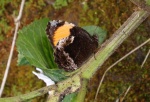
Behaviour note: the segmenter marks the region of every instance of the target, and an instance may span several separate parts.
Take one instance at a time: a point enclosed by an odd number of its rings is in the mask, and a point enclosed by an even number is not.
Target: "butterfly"
[[[54,51],[54,55],[55,61],[59,67],[60,68],[64,69],[66,71],[73,71],[79,68],[97,49],[98,47],[98,37],[95,35],[91,36],[88,32],[80,27],[76,26],[75,24],[60,20],[52,20],[54,21],[49,21],[47,25],[46,32],[51,44],[53,47]]]

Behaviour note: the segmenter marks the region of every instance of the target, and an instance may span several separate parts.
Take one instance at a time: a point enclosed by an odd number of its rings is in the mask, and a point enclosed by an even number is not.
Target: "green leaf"
[[[18,56],[18,61],[17,62],[19,66],[24,65],[30,65],[30,64],[27,59],[23,56],[24,55],[19,53]]]
[[[71,93],[71,94],[65,96],[65,98],[61,101],[64,102],[77,102],[76,98],[77,94],[76,91],[75,93]]]
[[[43,19],[35,21],[31,24],[25,27],[21,30],[20,29],[18,37],[16,45],[17,43],[17,48],[19,53],[23,55],[20,56],[24,56],[30,64],[36,67],[43,69],[56,69],[58,68],[55,62],[54,63],[53,52],[52,46],[51,46],[49,41],[46,35],[46,30],[45,32],[46,26],[49,20],[45,18],[46,19]],[[18,62],[20,62],[19,60]]]
[[[97,26],[92,25],[90,26],[85,26],[81,28],[85,29],[90,35],[94,35],[94,34],[98,36],[98,40],[100,45],[106,38],[107,32],[108,31],[106,31],[101,28]]]
[[[65,75],[66,72],[64,70],[58,69],[43,69],[44,75],[45,75],[52,79],[53,81],[58,82],[63,80],[67,78]]]
[[[46,19],[43,19],[35,21],[31,24],[19,31],[19,35],[17,41],[17,48],[19,53],[18,58],[18,65],[21,65],[30,64],[43,70],[43,73],[54,81],[57,82],[66,79],[65,72],[57,67],[56,63],[54,62],[53,53],[53,49],[46,35],[46,30],[45,32],[46,26],[49,20],[45,18]]]

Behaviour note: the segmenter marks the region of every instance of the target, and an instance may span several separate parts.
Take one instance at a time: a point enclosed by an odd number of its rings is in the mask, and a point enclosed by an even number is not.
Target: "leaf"
[[[67,78],[65,75],[65,71],[60,69],[43,69],[44,75],[45,75],[52,79],[53,81],[58,82],[63,80]]]
[[[17,62],[19,66],[22,65],[30,65],[30,64],[27,59],[23,56],[24,55],[19,53],[18,56],[18,61]]]
[[[38,20],[29,25],[25,27],[21,30],[19,31],[19,35],[17,41],[17,48],[19,53],[18,58],[18,65],[24,65],[29,64],[39,68],[42,69],[43,73],[54,81],[57,82],[66,79],[65,72],[57,67],[56,63],[54,62],[53,53],[53,49],[46,35],[46,30],[45,32],[46,26],[49,20],[45,18],[45,19]]]
[[[96,34],[98,37],[98,41],[100,45],[106,38],[107,32],[108,31],[106,31],[101,28],[97,26],[92,25],[90,26],[85,26],[81,28],[85,29],[90,35],[92,35]]]
[[[46,26],[49,20],[45,18],[45,19],[38,20],[20,30],[19,33],[17,41],[17,48],[19,53],[23,55],[20,56],[24,56],[30,64],[36,67],[43,69],[56,69],[58,68],[55,62],[54,63],[53,52],[52,46],[51,46],[49,41],[46,35],[46,30],[45,32]],[[19,60],[18,62],[20,62]]]
[[[77,100],[76,99],[77,93],[75,92],[76,93],[72,93],[70,94],[65,96],[65,98],[61,101],[64,102],[76,102]]]

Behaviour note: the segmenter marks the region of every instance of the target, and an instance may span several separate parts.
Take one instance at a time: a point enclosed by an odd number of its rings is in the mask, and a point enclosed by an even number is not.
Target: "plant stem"
[[[57,88],[55,87],[57,86],[54,85],[50,86],[44,87],[35,91],[31,92],[27,94],[17,96],[13,97],[5,98],[0,98],[0,102],[21,102],[26,101],[35,97],[40,96],[47,93],[49,90],[54,90]]]
[[[87,63],[88,64],[84,64],[81,70],[82,72],[82,77],[88,79],[90,79],[94,73],[95,73],[98,68],[99,67],[108,59],[110,55],[112,55],[122,42],[131,34],[132,34],[135,29],[149,16],[149,13],[146,11],[141,10],[139,11],[134,12],[122,26],[116,31],[110,39],[111,40],[105,41],[107,42],[103,45],[102,46],[101,50],[96,53],[96,60],[93,58],[90,59]],[[88,66],[88,70],[87,68]],[[106,47],[103,47],[104,46]]]
[[[89,79],[92,77],[92,76],[109,57],[113,52],[114,54],[114,52],[125,39],[131,34],[132,34],[135,29],[149,16],[149,13],[147,11],[139,10],[141,11],[137,11],[132,14],[127,20],[113,35],[110,39],[111,40],[105,41],[107,42],[103,45],[102,46],[101,50],[97,52],[95,56],[96,56],[96,60],[93,58],[90,59],[87,63],[82,66],[81,72],[82,78]],[[79,102],[83,102],[82,99],[84,99],[84,97],[81,97],[78,95],[77,100],[81,100],[82,101],[77,101]],[[83,91],[78,94],[85,94],[84,93],[84,91]]]
[[[80,102],[84,102],[84,99],[86,98],[84,98],[86,94],[87,90],[88,80],[86,79],[82,79],[81,85],[82,85],[80,88],[80,89],[77,96],[78,98],[78,100],[76,101]]]

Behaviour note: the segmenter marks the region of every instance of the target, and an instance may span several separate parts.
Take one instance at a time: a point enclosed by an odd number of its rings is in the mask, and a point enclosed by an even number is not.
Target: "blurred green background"
[[[22,17],[21,21],[20,30],[24,26],[28,25],[34,20],[47,17],[51,19],[59,19],[74,23],[80,26],[92,25],[96,25],[101,27],[108,32],[107,38],[109,38],[134,11],[138,10],[138,8],[128,0],[26,0],[25,6]],[[150,57],[146,62],[143,68],[141,70],[140,66],[145,56],[150,48],[149,45],[146,45],[128,57],[117,65],[111,70],[110,70],[105,79],[102,85],[102,87],[98,95],[98,102],[113,102],[125,92],[129,85],[132,85],[131,89],[125,98],[126,102],[150,102]],[[0,3],[0,83],[2,80],[6,66],[11,46],[15,26],[14,22],[14,18],[18,15],[19,10],[21,1],[19,0],[1,0]],[[88,87],[88,91],[86,97],[85,102],[93,102],[97,88],[102,75],[107,68],[116,61],[128,52],[143,42],[150,37],[150,18],[147,18],[136,30],[116,51],[97,72],[91,79]],[[35,68],[28,66],[17,66],[17,55],[18,53],[16,48],[15,48],[10,70],[4,92],[3,97],[15,96],[35,90],[45,86],[45,85],[42,81],[37,79],[32,73]],[[41,102],[45,101],[46,95],[42,96],[30,101],[33,102]]]

